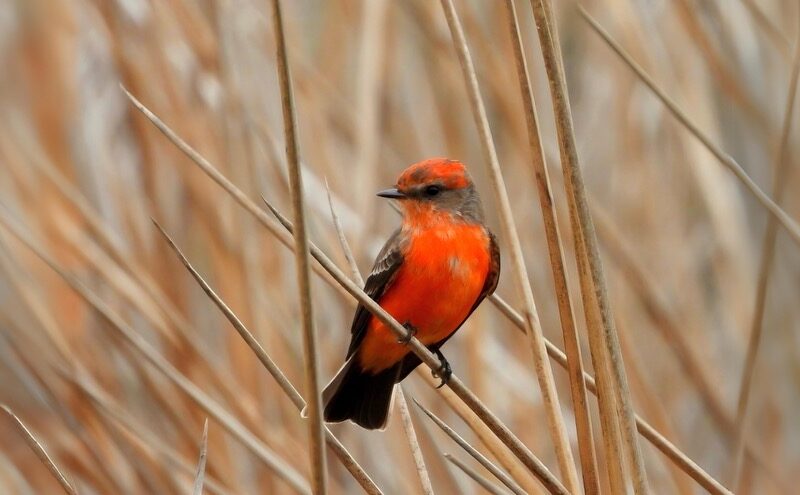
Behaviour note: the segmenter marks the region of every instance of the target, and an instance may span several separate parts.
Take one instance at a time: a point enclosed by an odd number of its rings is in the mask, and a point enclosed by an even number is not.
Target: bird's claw
[[[452,371],[451,367],[449,363],[440,350],[436,350],[435,353],[439,359],[441,364],[437,369],[431,371],[432,376],[435,378],[440,378],[440,384],[436,388],[438,389],[446,385],[452,375]]]
[[[412,325],[408,322],[407,322],[402,325],[407,331],[406,335],[398,339],[398,344],[408,345],[411,340],[417,333],[417,328]]]

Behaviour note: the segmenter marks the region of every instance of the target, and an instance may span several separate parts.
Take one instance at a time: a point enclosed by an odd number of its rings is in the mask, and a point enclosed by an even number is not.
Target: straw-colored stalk
[[[305,363],[308,426],[309,430],[309,462],[312,475],[312,487],[314,495],[325,495],[327,491],[327,471],[326,454],[324,446],[324,427],[319,372],[317,342],[311,292],[309,251],[304,206],[302,177],[299,160],[299,151],[293,91],[286,45],[285,31],[280,0],[272,0],[273,27],[276,40],[278,74],[280,83],[287,159],[292,197],[292,209],[296,233],[294,237],[295,245],[294,253],[297,266],[297,278],[301,311],[301,322]]]
[[[565,485],[570,492],[577,493],[580,485],[565,423],[560,408],[558,394],[547,354],[540,322],[526,268],[518,233],[515,226],[510,203],[480,91],[475,70],[460,20],[451,0],[442,0],[441,2],[461,68],[473,117],[481,140],[485,163],[489,174],[501,220],[503,233],[511,255],[511,264],[517,289],[523,299],[526,327],[532,350],[535,372],[540,388],[547,415],[549,429],[561,473],[565,480]]]
[[[601,416],[608,418],[606,428],[613,428],[614,421],[609,418],[616,414],[602,396],[612,392],[618,413],[618,427],[622,438],[623,456],[606,458],[607,465],[628,463],[635,493],[639,495],[649,493],[646,471],[636,433],[635,418],[617,333],[609,301],[596,235],[587,200],[575,142],[573,123],[558,39],[557,27],[549,0],[531,0],[550,88],[569,208],[583,301],[587,314],[590,347],[600,384]],[[606,436],[608,445],[613,445],[615,434],[610,430]],[[620,454],[613,449],[607,449],[608,454]],[[612,486],[613,491],[626,488]],[[624,479],[615,481],[618,486]]]
[[[204,422],[200,451],[193,488],[193,495],[202,495],[204,483],[207,457],[208,439],[208,419],[206,418]]]
[[[584,371],[565,266],[562,244],[540,133],[537,112],[534,100],[515,6],[513,0],[505,0],[506,11],[514,56],[515,66],[519,82],[525,117],[529,143],[548,248],[566,353],[571,394],[578,438],[579,451],[585,494],[594,495],[599,493],[599,484],[590,416],[587,400],[587,394],[583,379]]]
[[[0,408],[12,422],[14,427],[29,447],[57,481],[65,493],[69,495],[77,495],[77,491],[67,479],[60,468],[55,463],[40,443],[34,436],[27,427],[7,405],[0,405]]]

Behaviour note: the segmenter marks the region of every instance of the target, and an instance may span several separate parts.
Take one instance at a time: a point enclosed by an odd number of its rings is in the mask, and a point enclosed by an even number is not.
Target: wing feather
[[[404,241],[399,228],[387,241],[377,256],[371,272],[365,283],[364,290],[371,299],[378,301],[390,285],[403,261],[402,248]],[[351,341],[347,353],[347,359],[353,354],[365,337],[371,314],[363,305],[358,304],[351,327]]]

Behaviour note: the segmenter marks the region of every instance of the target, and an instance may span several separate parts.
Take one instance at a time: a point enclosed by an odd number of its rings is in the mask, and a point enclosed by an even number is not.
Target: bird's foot
[[[411,340],[417,333],[417,329],[413,325],[407,322],[402,325],[407,331],[406,335],[398,339],[398,343],[405,345],[409,344]]]
[[[435,352],[440,361],[440,367],[436,369],[431,371],[433,378],[440,378],[440,384],[436,388],[438,389],[446,385],[452,375],[452,371],[451,367],[449,363],[440,350],[437,349]]]

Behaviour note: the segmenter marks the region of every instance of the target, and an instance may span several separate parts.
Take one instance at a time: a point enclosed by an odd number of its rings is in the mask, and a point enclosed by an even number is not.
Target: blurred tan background
[[[120,82],[261,206],[261,194],[288,215],[290,211],[271,13],[266,0],[2,0],[0,7],[0,214],[121,316],[156,352],[234,416],[290,468],[307,477],[306,430],[295,409],[159,237],[149,218],[157,219],[301,391],[305,382],[293,256],[128,103]],[[637,411],[713,476],[726,481],[733,457],[731,430],[754,312],[766,211],[665,108],[579,16],[572,3],[555,1],[578,144]],[[476,179],[495,233],[499,223],[461,73],[439,3],[423,0],[284,1],[311,238],[342,267],[346,266],[331,219],[325,181],[363,274],[398,221],[396,214],[373,193],[392,184],[402,168],[427,156],[447,156],[465,161]],[[82,493],[189,493],[206,413],[148,360],[124,342],[105,320],[4,227],[0,231],[0,403],[8,404],[33,431]],[[798,3],[790,0],[590,0],[583,4],[708,135],[739,162],[762,190],[772,191],[798,25]],[[800,250],[779,231],[748,410],[747,440],[762,458],[744,462],[742,493],[790,493],[800,480]],[[509,36],[501,2],[456,1],[477,70],[546,337],[563,347]],[[444,349],[455,371],[554,473],[556,465],[526,338],[487,302]],[[417,493],[419,484],[397,414],[382,435],[339,424],[332,429],[385,493]],[[294,493],[291,486],[213,421],[209,422],[208,493]],[[528,1],[517,3],[574,292],[578,285],[547,82]],[[324,383],[333,375],[346,351],[353,302],[316,277],[313,285]],[[56,493],[58,487],[4,416],[0,420],[0,493]],[[416,410],[412,412],[434,487],[439,493],[481,493],[481,488],[443,459],[441,451],[472,461]],[[705,493],[645,441],[643,447],[653,493]],[[422,379],[414,375],[403,383],[407,394],[420,400],[477,446],[479,439]],[[800,219],[797,117],[788,139],[783,209]],[[360,487],[329,454],[332,493],[357,493]],[[566,373],[553,366],[568,427],[574,428]],[[521,303],[507,269],[497,291],[516,307]],[[576,302],[579,332],[586,337],[582,313]]]

